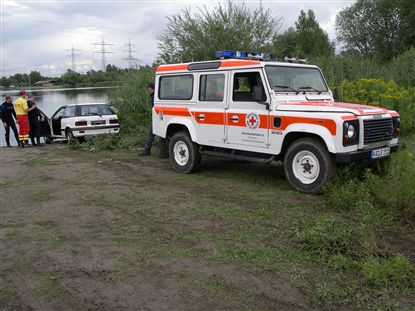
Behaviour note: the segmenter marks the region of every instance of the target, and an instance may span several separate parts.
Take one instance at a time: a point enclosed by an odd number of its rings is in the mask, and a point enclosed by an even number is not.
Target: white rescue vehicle
[[[308,193],[318,193],[336,171],[337,164],[385,157],[397,149],[400,126],[400,119],[397,112],[374,106],[335,102],[321,71],[317,66],[297,63],[263,61],[271,57],[265,54],[229,51],[221,51],[216,53],[219,60],[168,65],[161,65],[156,69],[154,107],[152,113],[153,133],[161,138],[162,146],[168,146],[170,160],[175,170],[182,173],[189,173],[199,168],[203,155],[266,163],[276,160],[282,161],[287,179],[297,190]]]

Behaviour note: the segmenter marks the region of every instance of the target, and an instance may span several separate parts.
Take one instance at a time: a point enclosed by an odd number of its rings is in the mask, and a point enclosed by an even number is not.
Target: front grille
[[[378,119],[364,120],[364,145],[377,142],[387,141],[392,139],[393,129],[393,125],[392,118],[384,118],[382,119]]]

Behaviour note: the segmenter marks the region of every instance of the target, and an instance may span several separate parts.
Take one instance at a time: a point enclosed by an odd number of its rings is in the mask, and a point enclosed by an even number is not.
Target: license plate
[[[98,125],[105,124],[106,121],[104,120],[99,120],[97,121],[91,121],[91,125]]]
[[[384,148],[376,149],[371,151],[371,159],[373,159],[385,157],[390,155],[390,147],[386,147]]]

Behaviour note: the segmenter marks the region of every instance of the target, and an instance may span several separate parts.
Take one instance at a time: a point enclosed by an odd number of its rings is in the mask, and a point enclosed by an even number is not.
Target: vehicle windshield
[[[328,91],[327,86],[319,69],[315,68],[282,66],[266,66],[265,68],[269,82],[273,90],[277,92],[317,92],[319,93]]]
[[[80,114],[81,116],[94,115],[101,115],[99,116],[106,115],[113,115],[116,113],[107,105],[80,105]]]

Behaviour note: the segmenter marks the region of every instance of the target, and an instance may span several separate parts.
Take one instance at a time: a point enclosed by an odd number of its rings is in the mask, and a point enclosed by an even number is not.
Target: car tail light
[[[87,126],[87,121],[76,121],[75,124],[75,126]]]
[[[112,119],[108,121],[110,122],[108,123],[113,124],[119,124],[119,120],[117,119]]]

